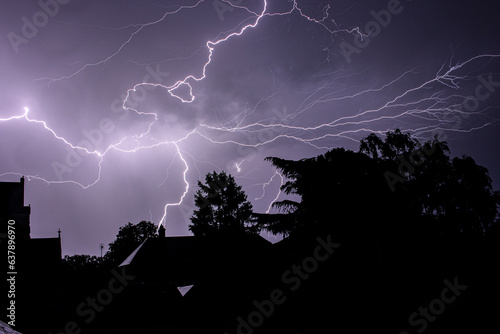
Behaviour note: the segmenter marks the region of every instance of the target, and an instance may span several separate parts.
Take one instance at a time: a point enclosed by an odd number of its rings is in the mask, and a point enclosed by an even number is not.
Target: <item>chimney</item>
[[[161,225],[158,230],[158,234],[160,239],[162,239],[166,238],[166,230],[163,225]]]

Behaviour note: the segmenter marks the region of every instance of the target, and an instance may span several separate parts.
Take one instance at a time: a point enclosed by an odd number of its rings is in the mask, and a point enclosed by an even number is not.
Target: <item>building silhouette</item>
[[[2,228],[1,239],[3,245],[7,238],[7,226],[12,219],[15,223],[15,237],[17,253],[22,256],[20,265],[38,266],[42,267],[49,264],[54,265],[59,263],[62,258],[62,254],[60,232],[58,237],[48,238],[31,238],[30,231],[31,233],[30,221],[31,205],[25,206],[24,201],[24,189],[25,179],[23,176],[19,182],[0,182],[0,221]]]
[[[16,223],[16,239],[21,242],[30,238],[30,220],[31,206],[24,206],[24,177],[22,177],[19,182],[0,182],[0,217],[3,231],[7,230],[6,226],[9,220],[14,220]]]
[[[30,215],[32,207],[24,205],[24,191],[25,179],[23,176],[19,182],[0,182],[0,224],[3,228],[0,232],[0,243],[3,253],[7,255],[7,250],[11,250],[14,262],[4,261],[3,272],[8,273],[10,277],[15,277],[15,302],[16,308],[14,329],[24,333],[29,333],[28,327],[36,326],[37,315],[43,316],[49,308],[50,291],[56,291],[55,280],[59,275],[62,262],[61,240],[60,233],[57,237],[49,238],[31,238]],[[6,307],[7,298],[3,298],[2,308]],[[7,287],[2,287],[2,291],[6,291]],[[2,280],[4,286],[6,280]]]

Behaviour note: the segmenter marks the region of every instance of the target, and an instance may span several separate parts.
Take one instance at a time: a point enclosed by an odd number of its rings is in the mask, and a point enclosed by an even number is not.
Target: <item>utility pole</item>
[[[100,252],[101,256],[101,261],[102,259],[102,255],[103,245],[101,242],[100,246],[100,250],[101,254]]]

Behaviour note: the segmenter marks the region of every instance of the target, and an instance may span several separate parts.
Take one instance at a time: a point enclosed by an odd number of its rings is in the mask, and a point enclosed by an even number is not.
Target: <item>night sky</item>
[[[285,198],[278,190],[283,179],[264,158],[270,156],[298,159],[317,156],[336,146],[358,151],[360,139],[373,132],[380,135],[397,128],[410,133],[423,142],[436,136],[449,142],[452,156],[469,155],[489,170],[495,189],[500,189],[499,147],[500,93],[500,8],[494,1],[406,1],[318,1],[232,0],[232,6],[220,0],[180,1],[67,0],[49,1],[7,0],[0,2],[0,181],[18,181],[23,174],[27,177],[25,203],[31,205],[31,237],[55,237],[61,228],[63,254],[99,254],[99,244],[113,241],[120,226],[145,220],[161,223],[168,205],[165,223],[168,236],[187,235],[196,184],[207,172],[224,170],[232,174],[248,196],[256,212],[267,212],[273,200]]]

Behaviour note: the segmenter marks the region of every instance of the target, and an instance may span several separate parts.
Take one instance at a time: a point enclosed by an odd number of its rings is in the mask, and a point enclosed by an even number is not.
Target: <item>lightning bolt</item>
[[[162,224],[166,227],[167,211],[169,206],[177,206],[181,204],[189,190],[189,184],[186,178],[186,175],[189,169],[189,167],[181,152],[177,143],[175,143],[176,150],[178,155],[182,161],[185,167],[183,174],[183,180],[185,184],[185,189],[178,202],[174,203],[169,203],[165,205],[164,209],[164,213],[158,225],[158,230]]]
[[[242,172],[241,171],[241,164],[245,161],[244,159],[239,163],[235,163],[235,167],[236,167],[238,173]]]
[[[247,12],[251,17],[244,20],[231,32],[220,33],[214,40],[207,40],[193,55],[203,49],[208,51],[207,58],[198,71],[199,75],[191,74],[170,83],[139,82],[128,90],[121,106],[125,109],[150,120],[145,131],[129,136],[125,136],[102,151],[92,150],[73,144],[55,132],[46,122],[29,117],[29,109],[25,108],[23,114],[0,119],[0,123],[21,119],[41,127],[52,134],[54,138],[74,150],[80,150],[98,159],[98,172],[94,181],[84,184],[71,180],[47,180],[39,176],[29,175],[28,179],[40,180],[49,184],[74,184],[86,190],[100,181],[103,160],[110,151],[129,153],[150,149],[163,145],[173,145],[176,150],[175,158],[179,158],[184,166],[182,175],[185,187],[177,202],[166,204],[157,226],[166,225],[168,208],[182,203],[190,188],[187,176],[189,166],[181,149],[180,144],[191,136],[199,136],[211,144],[240,146],[258,150],[278,140],[287,140],[310,146],[318,150],[330,149],[335,146],[326,141],[331,138],[342,138],[357,142],[359,137],[372,132],[382,134],[388,129],[380,130],[377,124],[384,120],[403,120],[410,117],[418,125],[408,131],[419,137],[438,131],[470,132],[488,126],[491,122],[465,129],[449,127],[451,115],[465,117],[482,113],[485,109],[473,112],[460,110],[461,100],[468,97],[459,93],[463,82],[471,79],[470,75],[459,75],[459,71],[475,62],[484,61],[489,62],[499,58],[500,54],[480,54],[460,63],[443,64],[434,76],[396,94],[373,108],[360,109],[356,114],[338,117],[333,112],[329,121],[306,126],[297,124],[300,116],[322,105],[344,101],[349,101],[382,93],[388,94],[402,86],[408,78],[418,73],[416,67],[377,87],[351,92],[341,89],[334,88],[334,83],[348,76],[352,77],[363,73],[343,75],[340,71],[322,74],[323,84],[304,94],[302,101],[292,113],[270,122],[268,118],[255,122],[245,122],[260,108],[265,108],[265,102],[278,95],[285,84],[278,87],[266,97],[256,103],[253,109],[241,111],[229,121],[218,124],[201,124],[181,138],[169,141],[156,139],[154,143],[145,144],[142,140],[147,139],[158,122],[158,113],[140,111],[129,106],[131,95],[141,87],[152,87],[164,89],[171,97],[187,105],[196,100],[193,84],[206,79],[206,71],[215,56],[216,48],[231,39],[240,37],[251,29],[256,29],[263,19],[295,13],[312,24],[319,26],[333,38],[341,33],[366,37],[358,27],[347,29],[337,29],[338,25],[333,21],[335,28],[330,27],[328,23],[330,5],[324,6],[322,18],[318,19],[306,15],[295,0],[291,2],[291,9],[283,12],[268,12],[268,0],[263,0],[261,11],[254,11],[244,6],[231,4],[228,0],[222,0],[228,5]],[[70,80],[90,68],[103,65],[111,61],[136,39],[138,34],[180,12],[199,7],[206,0],[200,0],[191,5],[178,6],[175,10],[165,12],[155,21],[128,25],[117,29],[131,28],[135,29],[119,47],[101,60],[83,65],[72,73],[56,78],[43,77],[35,80],[45,82],[49,85],[59,81]],[[283,176],[276,171],[269,181],[262,184],[262,195],[254,200],[261,200],[265,195],[266,189],[277,175],[284,182]],[[189,98],[183,98],[175,91],[184,86],[188,88]],[[265,212],[270,212],[272,204],[281,196],[281,188]],[[240,173],[244,159],[234,166]],[[269,134],[269,139],[259,139],[258,134]],[[9,172],[0,175],[22,175],[15,172]],[[247,139],[252,136],[258,136],[254,143]],[[221,139],[221,134],[228,135],[230,139]],[[253,22],[244,25],[249,19]],[[130,148],[130,142],[135,144]]]
[[[250,147],[264,146],[281,138],[289,139],[313,146],[318,149],[330,149],[333,147],[317,146],[313,143],[329,137],[339,137],[356,141],[358,140],[349,136],[360,132],[384,134],[386,130],[378,130],[370,128],[359,128],[339,131],[335,133],[330,132],[323,135],[310,135],[315,131],[328,129],[330,131],[348,126],[364,126],[387,119],[393,120],[407,116],[430,121],[438,121],[436,124],[409,130],[419,137],[424,133],[442,129],[447,131],[470,132],[492,124],[488,123],[466,130],[462,129],[442,128],[447,122],[442,119],[450,113],[467,114],[467,117],[479,112],[468,112],[460,109],[460,100],[466,100],[467,96],[457,94],[453,92],[461,88],[460,82],[472,79],[468,76],[455,74],[458,70],[475,61],[483,59],[491,60],[500,58],[500,54],[486,54],[475,56],[461,63],[451,66],[447,70],[443,64],[434,77],[404,91],[376,108],[364,110],[352,115],[339,117],[330,122],[307,127],[280,123],[267,124],[262,122],[257,122],[245,125],[232,127],[201,124],[202,128],[215,131],[233,133],[250,133],[270,128],[276,135],[266,140],[253,144],[231,139],[227,140],[212,140],[209,135],[201,134],[205,138],[215,144],[232,144]],[[402,74],[393,80],[378,87],[360,91],[353,94],[341,95],[330,92],[322,96],[313,98],[313,96],[323,88],[318,89],[306,98],[296,111],[288,117],[292,119],[307,111],[316,105],[334,101],[351,100],[361,96],[381,92],[388,88],[398,86],[406,76],[416,73],[414,69]],[[441,85],[452,90],[451,93],[441,90],[428,95],[433,84]],[[371,117],[372,113],[376,115],[393,110],[402,110],[394,114]],[[301,135],[283,134],[283,130],[293,130]],[[412,98],[417,92],[422,94],[426,97]],[[410,100],[404,103],[404,99]]]
[[[276,170],[274,174],[271,177],[268,182],[263,183],[259,184],[262,186],[262,195],[256,198],[255,197],[255,201],[262,199],[265,195],[266,191],[265,192],[266,187],[270,185],[275,177],[278,176],[280,177],[280,185],[278,189],[278,193],[277,194],[273,200],[269,205],[267,211],[266,209],[266,213],[269,213],[272,207],[272,206],[277,200],[281,194],[281,186],[283,186],[284,180],[283,176]]]

